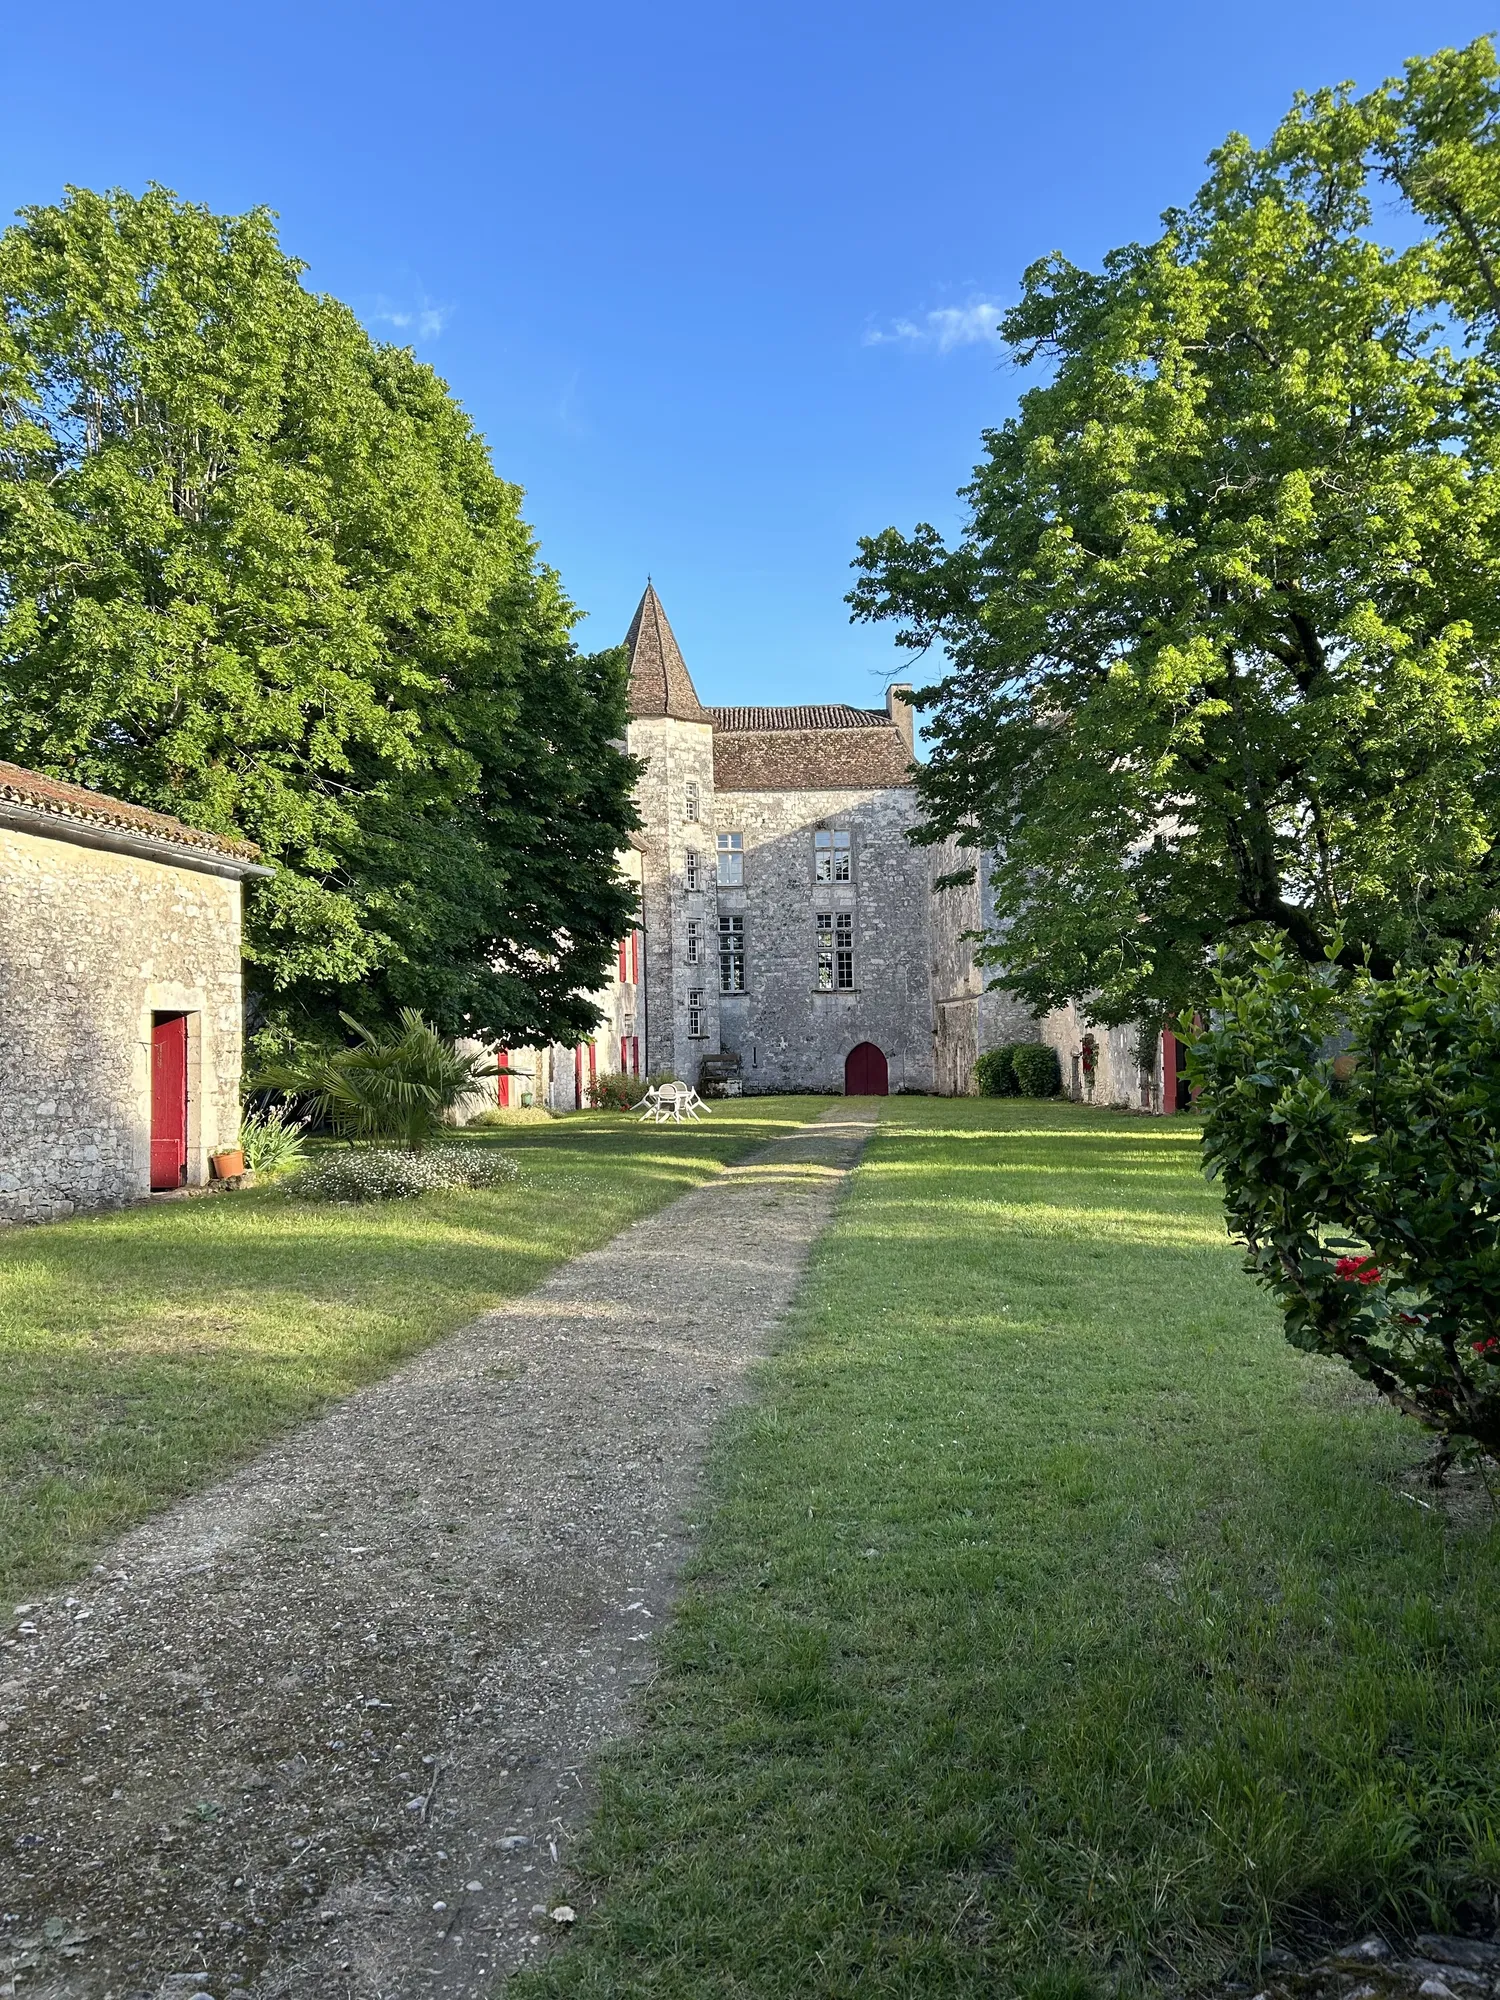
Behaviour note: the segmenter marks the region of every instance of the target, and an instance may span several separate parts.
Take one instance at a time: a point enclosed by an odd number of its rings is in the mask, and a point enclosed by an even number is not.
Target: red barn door
[[[845,1091],[847,1095],[871,1095],[884,1096],[888,1094],[888,1060],[877,1046],[867,1041],[855,1046],[846,1059],[845,1072]]]
[[[153,1023],[151,1061],[151,1106],[150,1185],[152,1190],[174,1189],[185,1183],[187,1160],[187,1015],[156,1017]]]

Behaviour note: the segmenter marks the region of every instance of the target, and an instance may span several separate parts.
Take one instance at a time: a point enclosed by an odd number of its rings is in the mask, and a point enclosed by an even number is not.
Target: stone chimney
[[[887,689],[887,709],[891,721],[901,734],[909,754],[914,755],[914,713],[911,703],[912,688],[910,684],[894,683]]]

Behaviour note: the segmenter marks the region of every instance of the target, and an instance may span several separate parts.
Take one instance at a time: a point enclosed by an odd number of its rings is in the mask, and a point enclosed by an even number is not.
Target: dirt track
[[[588,1758],[626,1724],[628,1691],[645,1675],[691,1531],[686,1518],[711,1424],[766,1344],[874,1122],[874,1105],[836,1109],[554,1274],[537,1292],[476,1322],[288,1439],[247,1470],[123,1539],[87,1584],[0,1623],[0,1994],[31,2000],[190,2000],[195,1992],[269,2000],[409,2000],[409,1995],[478,1996],[553,1940],[558,1872],[588,1806]]]

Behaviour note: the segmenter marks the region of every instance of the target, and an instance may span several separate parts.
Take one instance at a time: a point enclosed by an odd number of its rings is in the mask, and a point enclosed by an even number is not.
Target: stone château
[[[839,705],[705,707],[656,591],[649,583],[629,628],[628,749],[643,765],[637,798],[643,826],[623,864],[639,888],[641,924],[620,946],[615,978],[598,999],[605,1021],[597,1037],[573,1050],[510,1052],[511,1064],[526,1073],[507,1093],[513,1100],[528,1081],[537,1100],[561,1109],[586,1101],[589,1077],[609,1069],[701,1079],[705,1059],[737,1058],[742,1087],[754,1091],[969,1093],[977,1054],[1004,1041],[1044,1037],[1059,1047],[1065,1086],[1071,1082],[1087,1026],[1068,1011],[1039,1024],[1014,998],[987,989],[971,940],[990,916],[982,886],[939,890],[938,881],[970,857],[907,839],[920,817],[911,783],[915,741],[908,687],[894,683],[881,709]],[[1098,1030],[1093,1090],[1101,1101],[1141,1102],[1132,1037]]]

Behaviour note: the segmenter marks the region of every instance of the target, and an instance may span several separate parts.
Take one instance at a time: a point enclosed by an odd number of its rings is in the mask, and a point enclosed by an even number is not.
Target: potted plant
[[[241,1147],[218,1151],[210,1155],[210,1163],[213,1177],[220,1180],[236,1179],[245,1173],[245,1155]]]

